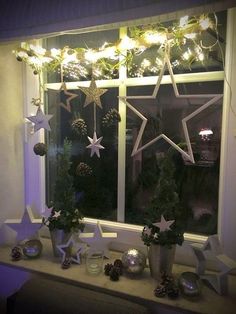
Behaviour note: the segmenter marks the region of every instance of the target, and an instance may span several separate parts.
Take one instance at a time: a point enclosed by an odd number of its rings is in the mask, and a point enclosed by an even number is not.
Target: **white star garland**
[[[95,133],[94,131],[93,138],[88,137],[88,138],[90,142],[91,143],[87,146],[85,147],[91,149],[90,157],[92,157],[95,153],[99,159],[100,158],[100,154],[99,150],[102,149],[106,149],[100,144],[102,139],[103,139],[103,137],[97,138],[97,136],[96,132]]]
[[[40,219],[35,219],[32,212],[31,208],[27,206],[21,219],[7,219],[5,222],[6,226],[7,225],[12,229],[17,232],[17,234],[16,241],[19,242],[23,240],[28,239],[36,234],[38,230],[42,227],[42,220]]]
[[[180,95],[175,81],[170,61],[167,54],[164,59],[163,65],[152,95],[132,96],[121,96],[119,97],[127,106],[130,109],[139,117],[143,120],[137,137],[132,152],[131,156],[134,156],[140,152],[153,144],[161,139],[163,139],[167,142],[184,156],[188,160],[189,160],[193,163],[195,162],[192,149],[187,126],[187,122],[202,111],[209,107],[211,105],[215,103],[222,98],[223,94],[210,94],[188,95]],[[196,110],[181,120],[185,139],[187,147],[187,152],[181,148],[168,137],[164,134],[160,134],[153,139],[147,143],[140,147],[139,147],[148,119],[142,114],[127,101],[127,99],[155,99],[158,93],[160,86],[164,73],[166,65],[169,71],[172,84],[176,98],[211,98],[206,103],[201,106]]]

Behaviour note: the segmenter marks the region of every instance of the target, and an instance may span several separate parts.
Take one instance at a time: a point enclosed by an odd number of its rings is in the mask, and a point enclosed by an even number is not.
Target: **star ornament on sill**
[[[84,102],[84,107],[88,106],[90,103],[94,103],[95,104],[102,109],[102,106],[100,97],[108,91],[107,89],[97,88],[96,82],[94,78],[92,78],[91,82],[89,87],[80,87],[78,86],[81,91],[86,95],[85,104]]]
[[[74,235],[72,235],[67,242],[68,243],[57,245],[58,250],[62,253],[62,260],[63,262],[66,258],[70,258],[74,263],[81,264],[81,259],[80,257],[86,250],[87,245],[84,243],[80,243],[76,241],[75,240],[73,236]]]
[[[161,221],[159,222],[153,223],[154,226],[158,227],[160,232],[165,232],[163,231],[171,230],[170,226],[176,221],[174,220],[172,220],[166,221],[163,215],[161,215]]]
[[[97,224],[93,233],[80,233],[79,237],[81,241],[83,241],[87,243],[90,247],[90,249],[95,250],[100,250],[104,252],[104,257],[109,258],[110,256],[109,250],[108,247],[109,243],[114,239],[117,238],[117,233],[105,232],[104,233],[99,222],[97,222]]]
[[[63,107],[63,108],[69,112],[71,112],[71,106],[70,101],[75,98],[79,96],[78,95],[70,92],[67,89],[66,84],[67,83],[63,82],[60,88],[60,101],[59,105]]]
[[[9,219],[4,222],[8,226],[17,233],[16,240],[18,242],[28,239],[36,234],[38,230],[42,227],[42,220],[40,219],[35,219],[32,212],[31,208],[27,206],[21,219]]]
[[[35,124],[34,127],[34,131],[35,133],[42,128],[43,128],[49,131],[51,130],[49,123],[49,121],[53,116],[54,115],[48,114],[45,115],[40,107],[38,107],[36,115],[34,116],[27,117],[27,119]]]
[[[85,147],[91,149],[90,157],[92,157],[95,153],[99,159],[100,157],[100,151],[98,150],[102,149],[106,149],[100,144],[103,138],[104,137],[97,138],[97,136],[96,132],[94,132],[93,137],[93,138],[88,137],[88,138],[90,142],[91,143],[87,146]]]
[[[163,65],[161,71],[154,89],[152,95],[126,96],[120,96],[119,99],[125,103],[127,107],[137,115],[142,121],[142,123],[137,136],[131,155],[132,157],[139,153],[143,150],[149,147],[159,140],[163,139],[178,151],[185,159],[191,161],[189,162],[195,163],[191,144],[188,130],[187,123],[189,121],[201,112],[220,100],[224,96],[221,94],[210,94],[180,95],[178,89],[175,79],[171,64],[168,56],[166,55],[164,59]],[[182,119],[182,126],[187,149],[187,152],[181,148],[167,136],[164,134],[160,134],[145,144],[142,145],[142,139],[148,120],[145,116],[134,107],[131,104],[129,100],[136,99],[155,99],[159,91],[160,86],[163,79],[166,67],[167,67],[170,75],[171,83],[173,87],[175,96],[176,98],[187,99],[205,99],[210,98],[206,102],[194,111]]]

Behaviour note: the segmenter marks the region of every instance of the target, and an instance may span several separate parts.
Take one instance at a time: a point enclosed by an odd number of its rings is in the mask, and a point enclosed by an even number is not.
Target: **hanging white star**
[[[166,221],[163,215],[161,215],[161,220],[162,221],[158,222],[152,224],[160,229],[159,231],[162,232],[169,230],[171,230],[170,226],[176,221],[174,220],[172,220]]]
[[[79,87],[78,85],[79,88],[86,96],[84,107],[85,107],[91,103],[93,103],[95,104],[102,109],[102,107],[100,97],[101,96],[108,91],[106,90],[108,89],[97,88],[95,79],[93,77],[92,79],[89,87]]]
[[[71,106],[70,101],[75,98],[79,96],[78,95],[70,92],[67,89],[66,84],[67,83],[63,82],[60,88],[60,91],[64,91],[63,92],[66,97],[69,96],[66,100],[67,101],[62,101],[59,103],[60,105],[61,106],[69,112],[71,112]]]
[[[117,233],[111,233],[107,232],[105,233],[103,232],[99,222],[97,222],[97,224],[93,233],[80,233],[79,238],[83,241],[87,243],[90,247],[92,249],[100,250],[104,252],[104,257],[110,258],[109,257],[110,255],[108,247],[109,243],[114,239],[117,238]]]
[[[100,153],[99,150],[102,149],[106,149],[100,144],[102,139],[104,138],[102,137],[101,137],[97,139],[97,135],[95,131],[92,138],[88,137],[88,138],[90,142],[91,143],[87,146],[85,147],[91,149],[90,157],[92,157],[96,152],[97,157],[101,158],[100,157]]]
[[[71,236],[67,242],[68,243],[57,245],[58,250],[62,253],[62,261],[63,261],[68,257],[74,262],[78,264],[81,264],[81,260],[80,256],[85,252],[86,248],[86,244],[84,243],[80,243],[76,241],[75,240],[73,236],[72,234]]]
[[[40,107],[38,107],[37,111],[35,116],[33,116],[27,117],[27,119],[35,124],[34,127],[34,132],[36,132],[42,128],[43,128],[50,131],[51,129],[48,121],[54,116],[50,114],[46,115],[45,115]]]
[[[127,106],[130,109],[139,117],[143,120],[131,154],[132,157],[161,139],[163,139],[167,142],[178,151],[188,160],[189,160],[193,163],[195,163],[192,149],[187,126],[187,122],[202,111],[209,107],[211,105],[215,103],[222,98],[223,94],[210,94],[188,95],[180,95],[175,81],[170,61],[167,54],[164,59],[163,65],[155,87],[152,95],[132,96],[121,96],[119,97]],[[184,133],[185,140],[187,148],[187,152],[181,148],[168,137],[164,134],[160,134],[153,139],[147,143],[140,147],[139,146],[141,142],[142,138],[148,119],[142,114],[127,101],[127,99],[155,99],[158,93],[160,86],[165,71],[166,65],[169,71],[172,84],[176,98],[191,98],[195,99],[200,98],[211,98],[206,103],[201,106],[196,110],[187,116],[182,120],[182,125]]]
[[[37,232],[42,226],[42,220],[40,219],[35,219],[32,212],[31,208],[27,206],[21,219],[9,219],[5,221],[5,224],[9,226],[12,229],[17,232],[17,236],[16,238],[17,242],[27,239],[35,235]]]

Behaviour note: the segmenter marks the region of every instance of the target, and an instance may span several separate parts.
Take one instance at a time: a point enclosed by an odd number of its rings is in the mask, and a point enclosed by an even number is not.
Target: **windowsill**
[[[84,261],[79,265],[74,264],[67,270],[61,269],[60,259],[54,258],[52,255],[51,243],[49,239],[41,239],[43,246],[42,256],[37,259],[23,259],[17,262],[11,261],[10,254],[10,246],[2,246],[1,251],[0,264],[26,271],[35,274],[41,275],[54,280],[65,282],[71,284],[121,297],[149,305],[152,308],[166,307],[177,312],[181,310],[190,311],[194,313],[213,313],[218,314],[225,313],[227,307],[227,314],[233,313],[236,305],[236,276],[229,276],[229,296],[221,296],[205,285],[202,286],[202,293],[198,300],[189,300],[181,296],[176,300],[171,300],[167,298],[158,298],[154,296],[153,291],[157,285],[156,281],[150,277],[149,269],[145,268],[143,274],[136,278],[132,279],[124,275],[120,277],[120,280],[116,282],[110,281],[109,277],[102,274],[95,276],[91,276],[86,273]],[[195,271],[190,267],[174,264],[173,274],[177,277],[184,271]],[[110,260],[105,260],[104,263],[112,262],[115,259],[121,257],[121,253],[112,252]]]

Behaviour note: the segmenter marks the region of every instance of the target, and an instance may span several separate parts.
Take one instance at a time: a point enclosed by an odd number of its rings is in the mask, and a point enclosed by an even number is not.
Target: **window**
[[[194,125],[197,127],[201,119],[212,119],[217,123],[221,123],[220,112],[223,108],[223,114],[222,131],[219,135],[224,138],[220,148],[221,151],[220,170],[220,182],[219,195],[218,232],[226,248],[233,249],[228,238],[234,234],[234,228],[232,224],[234,215],[233,200],[234,192],[231,183],[235,181],[232,176],[234,167],[233,161],[231,157],[234,153],[233,134],[234,125],[233,120],[233,114],[230,108],[230,104],[234,98],[234,83],[232,69],[232,63],[234,59],[234,31],[233,33],[234,9],[228,11],[229,18],[227,27],[228,45],[226,51],[226,72],[232,91],[232,96],[230,96],[230,89],[228,84],[224,83],[224,106],[222,107],[220,103],[208,108],[210,110],[204,112],[204,117],[199,115],[199,121],[194,121],[192,131],[201,143],[200,139],[194,129]],[[222,63],[217,61],[220,54],[211,52],[215,57],[215,61],[213,66],[207,65],[206,67],[193,70],[174,68],[176,80],[180,89],[188,87],[190,92],[200,88],[204,85],[204,89],[220,87],[217,93],[222,92],[224,75],[222,68]],[[40,137],[33,140],[29,140],[26,146],[26,155],[31,156],[26,159],[27,166],[26,181],[26,190],[31,192],[26,194],[26,203],[30,204],[35,203],[37,208],[42,208],[46,201],[44,198],[44,162],[40,159],[32,158],[32,145],[38,141],[42,141],[42,133]],[[123,151],[118,149],[117,155],[118,161],[118,175],[117,196],[118,202],[117,211],[118,221],[124,221],[125,211],[125,203],[128,203],[129,199],[125,202],[124,183],[124,168],[126,156]],[[103,226],[109,229],[122,230],[119,237],[119,241],[127,244],[134,245],[139,244],[141,226],[122,224],[116,224],[115,222],[103,221]],[[132,76],[131,71],[126,79],[127,87],[127,94],[136,94],[135,88],[146,85],[142,88],[148,93],[156,81],[156,77],[151,73],[145,73],[145,80]],[[101,81],[97,80],[99,87],[112,88],[117,89],[117,95],[126,92],[124,87],[119,84],[124,81],[124,73],[121,69],[119,82],[116,77],[112,80]],[[33,84],[35,76],[31,77],[31,70],[27,69],[27,73],[30,78],[26,83],[29,87],[26,97],[26,103],[30,103],[31,99],[37,94],[37,83]],[[51,76],[45,86],[50,87],[49,98],[52,97],[52,90],[58,90],[60,79]],[[162,90],[166,89],[170,99],[169,90],[173,92],[172,84],[166,84],[171,81],[166,71],[163,81]],[[127,123],[132,123],[132,112],[126,109],[124,104],[119,103],[121,114],[126,117],[127,110],[127,117],[131,116],[131,120],[127,119]],[[69,79],[66,87],[72,92],[79,93],[75,80]],[[205,238],[197,235],[186,234],[186,240],[200,241]],[[126,135],[126,127],[122,128],[123,118],[118,131]],[[214,167],[201,167],[199,164],[196,169],[210,171]],[[223,26],[220,40],[225,40],[225,30]],[[128,141],[131,140],[129,132],[127,132],[127,156],[128,154]],[[223,23],[226,13],[222,11],[222,26],[227,22]],[[86,219],[87,223],[96,223],[96,220]],[[191,166],[186,165],[185,170],[190,172]],[[214,107],[219,109],[215,115],[213,108]],[[55,42],[48,48],[55,47]],[[123,142],[117,145],[124,147]],[[217,135],[213,129],[213,136]],[[169,116],[166,111],[165,118]],[[191,88],[190,82],[194,83]],[[149,154],[147,149],[144,153]],[[125,230],[129,233],[128,238]],[[84,85],[87,81],[84,78]],[[134,197],[130,193],[129,197]],[[192,231],[199,232],[197,229]],[[30,110],[27,115],[31,114]],[[197,81],[197,85],[193,82]],[[76,87],[76,91],[72,89]],[[118,141],[120,137],[118,134]]]
[[[86,217],[125,222],[142,226],[145,222],[145,213],[154,195],[158,179],[157,158],[171,146],[163,138],[133,157],[131,155],[142,121],[133,111],[127,108],[120,124],[126,125],[125,134],[119,133],[124,138],[118,149],[118,122],[110,129],[102,122],[112,108],[118,110],[119,106],[118,96],[126,90],[126,95],[151,95],[156,78],[147,86],[144,77],[151,78],[161,72],[161,60],[160,45],[153,45],[127,62],[123,68],[127,72],[122,82],[125,87],[121,91],[119,78],[121,67],[110,71],[102,69],[94,65],[91,70],[91,63],[84,66],[83,71],[73,62],[67,64],[63,69],[63,79],[69,84],[77,81],[76,89],[69,90],[78,96],[71,101],[71,113],[59,106],[61,93],[52,89],[61,79],[60,75],[48,75],[47,94],[48,112],[55,115],[51,123],[52,131],[48,133],[47,141],[50,147],[47,159],[47,201],[52,200],[55,177],[55,152],[60,148],[65,137],[72,139],[72,169],[78,205]],[[222,99],[194,117],[188,125],[189,134],[195,161],[194,165],[177,152],[176,157],[176,180],[181,201],[185,210],[189,212],[188,231],[201,234],[212,234],[217,232],[218,187],[219,179],[222,103]],[[202,46],[213,46],[207,50],[206,61],[198,50],[201,46],[195,46],[191,40],[180,46],[172,49],[170,59],[174,74],[184,75],[178,81],[178,90],[181,95],[201,94],[223,94],[223,84],[222,75],[226,26],[226,12],[217,13],[218,25],[218,34],[211,29],[202,37]],[[174,94],[173,83],[161,84],[156,98],[146,100],[134,99],[129,101],[132,106],[148,119],[140,146],[144,145],[160,134],[164,134],[178,145],[185,141],[181,121],[187,116],[205,103],[207,98],[195,98],[178,99]],[[112,30],[74,35],[66,35],[46,39],[46,49],[63,49],[66,45],[73,49],[77,47],[94,49],[100,47],[105,43],[116,42],[119,38],[119,30]],[[94,106],[84,106],[85,95],[78,87],[81,81],[90,80],[92,71],[97,80],[106,77],[98,86],[109,89],[101,98],[103,109],[97,108],[94,116]],[[92,137],[95,122],[98,137],[103,137],[102,142],[105,148],[101,153],[101,159],[95,155],[91,158],[89,153],[87,136]],[[87,135],[78,137],[73,131],[72,124],[78,117],[82,117],[87,129]],[[132,38],[134,33],[148,27],[148,25],[122,30],[124,38],[124,32]],[[81,163],[91,170],[91,174],[78,174]],[[179,21],[168,21],[165,26],[176,25]],[[118,158],[118,150],[125,149],[126,153]],[[214,44],[218,35],[221,47]],[[126,160],[123,171],[120,159]],[[118,173],[121,173],[119,186],[117,187]],[[208,130],[212,134],[200,135]],[[191,76],[191,84],[186,80]],[[125,185],[125,197],[122,190]],[[73,55],[73,50],[66,53]],[[120,206],[116,205],[119,197]],[[169,75],[168,68],[164,74]],[[194,59],[194,53],[199,56]]]

